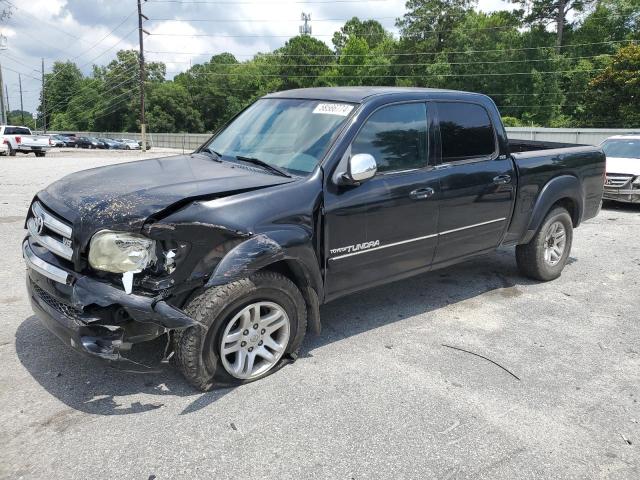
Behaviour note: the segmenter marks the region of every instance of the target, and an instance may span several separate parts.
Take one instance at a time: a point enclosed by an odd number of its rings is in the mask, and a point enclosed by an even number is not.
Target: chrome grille
[[[41,288],[36,284],[30,280],[32,290],[38,297],[41,300],[50,307],[69,318],[77,320],[82,313],[82,311],[72,306],[60,301]]]
[[[31,214],[27,221],[27,229],[32,241],[46,248],[51,252],[56,255],[67,260],[71,260],[73,255],[72,234],[72,227],[62,220],[44,208],[40,202],[36,201],[32,204]]]
[[[627,185],[632,179],[633,175],[608,173],[606,176],[605,187],[621,188]]]

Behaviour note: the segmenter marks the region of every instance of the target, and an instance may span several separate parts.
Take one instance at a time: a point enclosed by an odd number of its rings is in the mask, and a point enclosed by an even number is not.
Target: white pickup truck
[[[37,157],[44,157],[47,151],[51,146],[49,137],[44,135],[33,135],[30,129],[26,127],[20,126],[2,125],[0,128],[0,135],[3,141],[3,144],[7,145],[7,154],[11,156],[15,156],[17,152],[26,153],[34,152]]]

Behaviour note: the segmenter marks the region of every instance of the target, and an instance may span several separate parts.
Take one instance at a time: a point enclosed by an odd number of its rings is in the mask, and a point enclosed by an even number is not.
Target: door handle
[[[414,200],[419,200],[426,199],[432,196],[435,192],[433,188],[429,187],[425,188],[423,188],[414,190],[410,192],[410,198]]]
[[[503,185],[511,183],[511,176],[509,175],[499,175],[493,178],[493,183],[497,185]]]

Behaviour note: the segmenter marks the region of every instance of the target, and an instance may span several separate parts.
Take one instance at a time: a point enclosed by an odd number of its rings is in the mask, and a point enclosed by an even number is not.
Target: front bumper
[[[182,311],[159,298],[141,295],[128,294],[112,285],[74,272],[53,263],[55,257],[49,257],[26,239],[23,244],[23,254],[27,268],[27,289],[33,310],[47,328],[65,343],[82,354],[112,362],[132,363],[126,356],[134,344],[155,339],[173,329],[181,329],[199,324]]]
[[[607,200],[611,200],[620,202],[631,203],[640,203],[640,189],[636,188],[634,189],[625,188],[627,189],[615,188],[607,187],[605,186],[603,194],[603,199]]]

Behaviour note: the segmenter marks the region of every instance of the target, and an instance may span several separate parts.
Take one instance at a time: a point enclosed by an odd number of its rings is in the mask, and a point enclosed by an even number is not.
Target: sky
[[[302,12],[311,14],[312,35],[331,46],[331,36],[353,15],[363,19],[375,19],[396,35],[395,19],[405,13],[405,0],[148,0],[143,3],[143,12],[149,19],[143,26],[151,35],[146,35],[144,41],[146,60],[161,61],[167,65],[167,77],[171,78],[178,72],[188,69],[191,63],[200,63],[221,52],[231,52],[240,60],[250,59],[256,52],[269,52],[283,45],[288,38],[298,34]],[[11,4],[12,16],[0,23],[0,33],[6,37],[7,48],[0,51],[0,63],[11,110],[20,109],[18,71],[22,77],[24,110],[35,111],[39,102],[41,61],[44,57],[45,72],[50,72],[54,62],[70,60],[76,63],[85,74],[90,74],[92,65],[104,65],[110,62],[118,50],[138,47],[137,0],[0,0],[0,7]],[[479,0],[479,9],[485,11],[512,8],[501,0]]]

